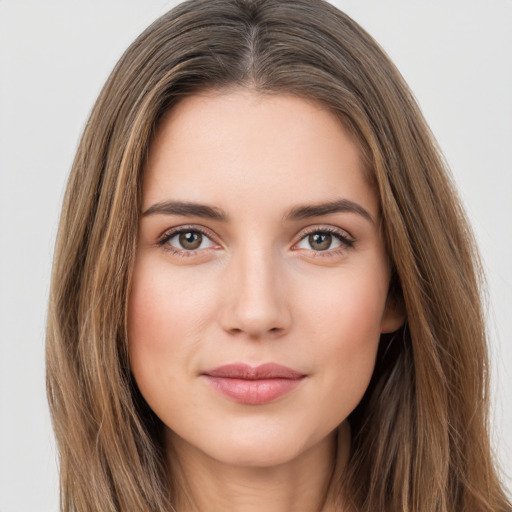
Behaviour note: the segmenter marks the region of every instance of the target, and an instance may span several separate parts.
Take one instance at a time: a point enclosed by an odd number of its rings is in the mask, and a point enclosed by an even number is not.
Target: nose
[[[291,323],[291,313],[286,295],[282,265],[269,251],[252,251],[248,248],[244,253],[234,257],[227,271],[224,294],[225,300],[220,315],[220,322],[223,329],[233,335],[245,335],[250,338],[254,339],[266,337],[279,337],[289,330]]]

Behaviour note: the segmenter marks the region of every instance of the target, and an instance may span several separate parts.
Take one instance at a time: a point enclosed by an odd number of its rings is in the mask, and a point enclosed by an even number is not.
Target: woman
[[[195,1],[183,3],[150,26],[125,53],[101,93],[82,138],[69,181],[55,257],[48,334],[48,391],[61,457],[62,510],[211,510],[498,511],[511,510],[494,471],[486,425],[486,346],[478,288],[479,266],[472,238],[430,132],[402,78],[374,41],[348,17],[321,1]]]

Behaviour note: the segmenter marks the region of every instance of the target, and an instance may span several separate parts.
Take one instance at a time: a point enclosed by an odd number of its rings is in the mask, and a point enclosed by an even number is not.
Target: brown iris
[[[316,233],[308,235],[308,241],[312,249],[320,251],[328,250],[331,245],[332,241],[332,235],[328,233]]]
[[[199,248],[202,242],[203,236],[200,232],[193,232],[183,232],[179,234],[179,242],[181,246],[185,249],[190,250],[194,250]]]

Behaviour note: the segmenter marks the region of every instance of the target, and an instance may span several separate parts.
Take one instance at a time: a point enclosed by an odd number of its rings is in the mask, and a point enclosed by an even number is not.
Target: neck
[[[332,483],[334,472],[338,475],[344,466],[349,455],[350,435],[348,424],[344,423],[337,432],[333,433],[294,459],[275,466],[242,466],[229,464],[211,458],[171,432],[166,433],[170,466],[176,492],[174,501],[176,512],[248,512],[291,512],[299,510],[303,512],[332,512]]]

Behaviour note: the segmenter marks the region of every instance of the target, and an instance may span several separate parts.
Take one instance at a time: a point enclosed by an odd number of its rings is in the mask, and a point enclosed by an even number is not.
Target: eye
[[[174,252],[188,252],[215,247],[216,245],[207,235],[198,229],[186,228],[181,228],[183,229],[173,230],[165,235],[160,242],[160,245],[165,246]]]
[[[316,252],[321,252],[330,251],[341,248],[353,247],[353,241],[344,234],[336,230],[326,229],[318,229],[308,233],[302,237],[298,244],[296,246],[297,249],[301,249],[312,250]]]

